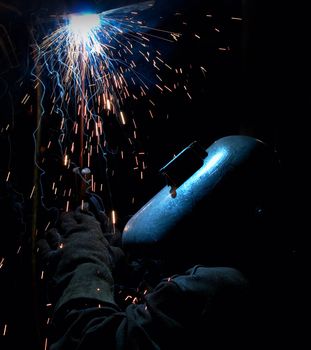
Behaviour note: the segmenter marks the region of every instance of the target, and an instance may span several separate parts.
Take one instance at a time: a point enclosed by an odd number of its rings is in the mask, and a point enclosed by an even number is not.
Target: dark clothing
[[[87,274],[87,269],[78,270],[65,289],[62,297],[58,300],[54,320],[55,335],[51,341],[51,350],[61,350],[86,349],[90,350],[103,349],[177,349],[182,348],[203,349],[223,349],[228,345],[232,348],[246,348],[244,341],[247,333],[245,326],[249,321],[246,314],[247,310],[248,292],[247,282],[239,271],[231,268],[208,268],[201,266],[195,266],[183,275],[177,275],[163,281],[151,292],[146,295],[144,304],[131,304],[124,312],[115,304],[107,286],[107,282],[99,279],[94,284],[94,276]],[[102,288],[105,292],[101,293],[101,280],[104,284]]]
[[[247,316],[248,309],[248,283],[239,271],[228,267],[207,267],[196,265],[182,275],[175,275],[162,281],[150,292],[146,294],[141,303],[128,305],[123,311],[116,301],[113,275],[118,260],[122,255],[119,248],[111,246],[102,231],[101,226],[91,213],[82,211],[79,207],[75,212],[66,213],[62,218],[59,231],[54,228],[46,232],[45,239],[39,240],[38,245],[41,260],[46,262],[47,272],[50,276],[48,289],[50,300],[55,305],[50,350],[93,350],[100,349],[123,350],[127,349],[156,350],[193,348],[194,349],[226,349],[230,344],[230,348],[249,349],[245,341],[249,320]]]

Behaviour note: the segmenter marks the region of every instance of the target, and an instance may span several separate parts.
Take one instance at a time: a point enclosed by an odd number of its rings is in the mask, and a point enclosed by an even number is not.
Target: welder
[[[188,165],[193,175],[166,167],[161,170],[169,180],[168,185],[147,203],[126,225],[122,234],[123,250],[111,244],[109,219],[102,214],[99,222],[88,205],[63,215],[58,227],[48,231],[45,238],[38,241],[40,259],[44,262],[50,277],[48,291],[50,302],[54,304],[53,334],[50,340],[50,350],[73,349],[144,349],[199,348],[223,349],[229,347],[250,349],[259,344],[264,345],[269,333],[268,323],[274,317],[266,314],[260,328],[256,327],[258,317],[267,311],[271,289],[269,274],[269,249],[263,250],[267,246],[272,248],[274,240],[270,230],[270,241],[265,240],[267,232],[264,228],[265,216],[272,217],[271,193],[273,189],[275,158],[274,152],[263,142],[248,136],[229,136],[216,141],[205,151],[193,144],[179,156],[184,161],[177,163],[177,169]],[[143,291],[144,298],[134,300],[128,307],[121,307],[116,296],[115,283],[118,266],[129,261],[128,255],[136,256],[138,260],[148,258],[163,261],[167,274],[158,284]]]

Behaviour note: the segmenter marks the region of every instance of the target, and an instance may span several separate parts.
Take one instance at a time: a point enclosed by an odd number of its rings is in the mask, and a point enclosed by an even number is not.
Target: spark
[[[66,154],[64,158],[64,166],[67,166],[68,164],[68,155]]]
[[[165,85],[164,84],[164,88],[165,88],[170,92],[172,92],[172,90],[168,87]]]
[[[162,92],[163,92],[163,90],[158,84],[154,85]]]
[[[7,332],[7,324],[4,325],[3,334],[1,335],[5,336]]]
[[[35,189],[36,186],[34,185],[30,194],[30,197],[29,198],[31,199],[34,193]]]
[[[241,21],[244,20],[240,17],[231,17],[231,20]]]
[[[200,68],[202,72],[202,73],[204,76],[205,77],[206,77],[207,69],[202,66]]]
[[[22,98],[21,104],[24,104],[25,105],[29,99],[30,98],[30,94],[26,94],[23,99]]]
[[[48,338],[45,338],[44,349],[45,350],[47,350],[48,346]]]
[[[147,1],[132,6],[115,9],[96,14],[73,14],[57,16],[51,21],[54,27],[47,28],[47,33],[38,32],[33,52],[34,63],[33,76],[33,88],[42,94],[40,102],[41,116],[46,122],[41,125],[49,130],[36,130],[33,137],[37,143],[40,134],[49,137],[44,142],[47,155],[35,160],[41,174],[39,182],[32,188],[31,199],[35,190],[41,191],[41,203],[45,208],[45,186],[55,200],[61,200],[61,207],[67,211],[82,201],[76,199],[76,189],[72,184],[69,170],[76,168],[82,169],[86,166],[93,170],[99,164],[108,170],[108,164],[112,163],[107,158],[112,154],[120,154],[120,159],[124,161],[129,153],[132,158],[135,152],[126,152],[123,146],[116,145],[117,151],[111,149],[107,136],[110,131],[110,124],[116,122],[122,134],[126,133],[124,141],[131,150],[135,148],[141,133],[132,117],[131,106],[142,100],[153,105],[144,109],[144,116],[154,118],[156,103],[149,98],[150,91],[156,91],[158,97],[167,92],[172,93],[181,85],[172,82],[166,83],[164,73],[170,70],[169,80],[174,76],[180,81],[181,67],[176,71],[154,45],[159,39],[173,44],[181,37],[180,33],[148,27],[142,20],[136,17],[145,9],[153,5],[154,1]],[[65,177],[47,176],[50,153],[57,158],[57,164]],[[95,170],[89,188],[93,192],[100,190],[102,195],[106,195],[105,189],[98,179],[99,173]],[[21,101],[24,105],[30,99],[31,95],[27,93]],[[146,168],[144,160],[140,159],[139,170]],[[115,209],[111,213],[113,226],[116,222]],[[136,176],[143,180],[144,172],[138,171]],[[109,174],[115,174],[111,168]]]
[[[11,172],[9,171],[6,178],[6,182],[8,182],[10,177]]]
[[[57,84],[63,93],[54,100],[62,103],[62,96],[68,96],[68,92],[74,90],[73,84],[78,85],[75,89],[80,95],[80,101],[84,103],[84,117],[87,110],[89,113],[94,102],[87,97],[95,94],[90,91],[92,86],[97,96],[101,94],[104,98],[104,108],[109,111],[117,107],[112,103],[113,99],[120,105],[122,95],[127,96],[127,85],[126,76],[132,73],[134,77],[133,82],[138,81],[143,86],[147,87],[140,73],[133,70],[134,68],[129,65],[127,57],[122,57],[122,50],[132,53],[128,46],[132,40],[141,44],[147,40],[146,35],[140,35],[139,29],[145,28],[126,23],[124,20],[119,22],[108,17],[103,14],[96,15],[69,15],[69,24],[58,29],[44,40],[39,49],[38,60],[43,60],[48,69],[57,76]],[[149,62],[150,52],[137,51]],[[121,55],[121,59],[115,59],[116,55]],[[81,102],[77,113],[81,113]],[[92,118],[94,113],[90,113]],[[54,48],[53,52],[50,47]]]
[[[4,261],[6,259],[2,258],[1,257],[0,265],[0,269],[3,267]]]
[[[44,231],[47,231],[51,223],[50,220],[46,226]]]
[[[120,114],[121,120],[123,125],[127,124],[126,123],[124,115],[124,114],[121,110]]]
[[[113,209],[111,214],[112,218],[112,224],[115,225],[116,223],[116,214],[114,210]]]

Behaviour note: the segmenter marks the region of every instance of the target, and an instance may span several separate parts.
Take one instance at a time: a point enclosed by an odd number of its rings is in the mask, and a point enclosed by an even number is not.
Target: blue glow
[[[87,39],[90,35],[94,31],[100,26],[100,15],[98,14],[71,14],[69,17],[69,29],[73,34],[78,36],[79,37],[84,40],[88,40]]]

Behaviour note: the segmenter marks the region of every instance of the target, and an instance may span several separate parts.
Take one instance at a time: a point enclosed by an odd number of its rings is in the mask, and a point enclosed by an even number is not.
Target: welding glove
[[[115,266],[116,256],[118,259],[122,256],[122,252],[119,248],[111,247],[108,242],[103,233],[99,222],[95,218],[90,211],[79,208],[76,211],[67,213],[62,216],[59,230],[53,229],[48,231],[45,238],[38,241],[38,245],[39,259],[44,263],[47,268],[48,278],[48,295],[56,310],[60,309],[65,305],[73,301],[84,303],[100,303],[105,302],[114,303],[113,292],[113,281],[112,272]]]

